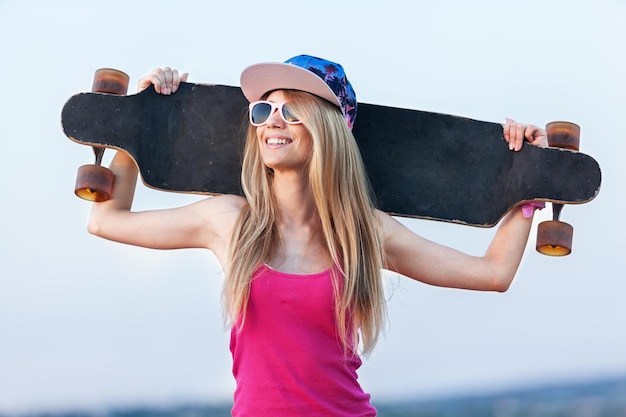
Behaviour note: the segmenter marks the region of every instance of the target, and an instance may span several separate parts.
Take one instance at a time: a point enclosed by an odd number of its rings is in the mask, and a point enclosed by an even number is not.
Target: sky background
[[[626,3],[622,0],[576,1],[365,1],[269,2],[51,1],[0,0],[0,78],[3,82],[0,104],[2,203],[0,241],[0,412],[136,404],[158,405],[186,401],[230,401],[234,387],[227,335],[222,322],[220,304],[221,275],[213,254],[202,250],[156,251],[131,247],[95,238],[85,231],[90,204],[72,195],[77,167],[93,162],[91,149],[67,141],[60,127],[60,109],[72,94],[90,90],[94,71],[102,67],[118,68],[130,74],[133,93],[138,79],[155,67],[168,65],[190,73],[190,81],[238,85],[241,70],[252,63],[283,60],[303,52],[341,62],[355,88],[359,101],[447,113],[500,123],[506,117],[541,125],[559,119],[581,124],[581,150],[597,158],[604,172],[601,194],[589,204],[564,209],[561,218],[574,226],[574,253],[564,258],[549,258],[534,251],[535,228],[515,281],[506,294],[483,293],[430,287],[396,276],[388,277],[390,321],[386,334],[359,374],[362,383],[376,401],[415,398],[626,375],[626,277],[623,215],[626,139],[622,126],[626,107],[626,24]],[[423,236],[479,256],[486,248],[495,230],[408,219],[404,222]],[[170,207],[194,201],[198,198],[159,192],[138,187],[135,209]],[[535,223],[552,217],[548,209],[535,216]]]

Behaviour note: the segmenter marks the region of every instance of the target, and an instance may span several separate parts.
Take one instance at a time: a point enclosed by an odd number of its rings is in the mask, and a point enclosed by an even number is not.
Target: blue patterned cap
[[[252,65],[243,71],[241,77],[241,88],[247,99],[252,102],[260,99],[267,92],[279,89],[295,89],[311,93],[325,99],[338,106],[342,112],[349,128],[352,129],[356,117],[357,107],[356,95],[341,65],[327,60],[307,55],[300,55],[289,59],[283,63],[264,63]]]

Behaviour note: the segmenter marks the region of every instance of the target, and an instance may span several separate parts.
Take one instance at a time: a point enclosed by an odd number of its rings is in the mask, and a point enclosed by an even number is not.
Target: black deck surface
[[[568,203],[584,203],[594,198],[599,191],[601,175],[597,161],[582,153],[558,149],[525,146],[520,152],[511,152],[503,138],[501,125],[442,114],[359,103],[357,120],[353,132],[358,143],[380,208],[394,215],[433,219],[480,226],[494,226],[510,208],[523,201],[540,200]],[[123,97],[92,93],[77,94],[68,101],[62,111],[63,130],[68,137],[76,142],[124,149],[138,162],[144,184],[155,188],[172,191],[215,194],[240,192],[240,169],[246,119],[247,103],[238,87],[212,86],[182,83],[177,94],[162,96],[149,89],[136,95]]]

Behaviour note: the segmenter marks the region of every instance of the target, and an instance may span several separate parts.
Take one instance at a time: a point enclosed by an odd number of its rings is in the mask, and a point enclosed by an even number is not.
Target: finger
[[[503,134],[506,141],[508,144],[510,141],[510,137],[511,123],[513,123],[513,120],[509,118],[505,118],[505,122],[503,125]]]
[[[143,77],[138,81],[137,88],[138,91],[142,91],[154,83],[152,79],[153,74],[151,73]]]
[[[508,142],[509,150],[516,151],[520,150],[524,139],[524,135],[525,125],[516,122],[512,119],[506,118],[505,126],[504,130],[505,134],[505,140]]]
[[[188,73],[184,73],[180,75],[179,74],[175,69],[174,73],[174,77],[173,92],[177,91],[180,85],[180,82],[186,82],[188,77]]]
[[[164,67],[162,71],[163,77],[163,85],[161,88],[161,93],[167,95],[171,94],[171,93],[173,89],[173,72],[171,68],[169,67]]]
[[[155,91],[160,94],[163,93],[164,83],[165,85],[165,80],[163,72],[161,69],[158,69],[153,71],[151,75],[150,80],[154,86]]]
[[[539,146],[548,146],[547,139],[547,135],[545,130],[533,125],[529,125],[526,131],[525,136],[529,143]]]
[[[177,70],[173,70],[172,73],[172,92],[176,92],[177,91],[181,81],[182,81],[178,71]]]
[[[170,68],[168,82],[168,86],[170,90],[170,94],[171,93],[175,92],[178,88],[178,84],[180,83],[180,78],[178,75],[178,71],[171,69]]]
[[[530,143],[534,143],[535,139],[535,133],[537,132],[537,128],[535,126],[529,125],[528,125],[525,130],[524,135],[525,139]]]
[[[164,82],[163,71],[160,69],[155,69],[149,74],[141,79],[138,83],[138,91],[141,91],[154,84],[154,88],[157,93],[161,93],[161,88]]]
[[[521,149],[524,144],[524,139],[526,132],[526,125],[521,123],[518,123],[515,128],[515,145],[513,148],[514,151],[518,151]]]

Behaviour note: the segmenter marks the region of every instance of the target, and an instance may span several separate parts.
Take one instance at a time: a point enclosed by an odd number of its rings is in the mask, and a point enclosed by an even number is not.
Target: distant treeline
[[[535,417],[539,416],[560,417],[626,417],[626,378],[606,381],[553,385],[529,389],[504,391],[490,394],[447,397],[426,400],[400,401],[393,403],[374,403],[378,411],[378,417]],[[230,417],[231,403],[222,405],[198,405],[178,406],[169,408],[157,407],[128,408],[93,411],[79,411],[56,413],[0,414],[0,417]]]

